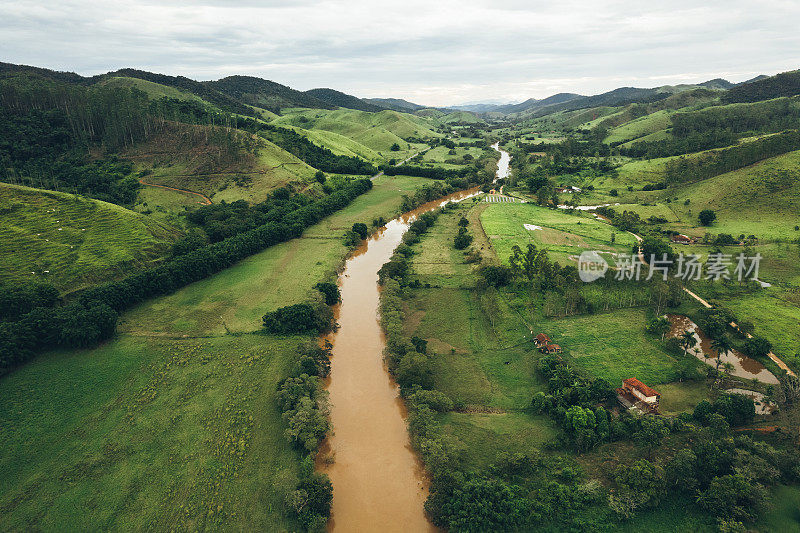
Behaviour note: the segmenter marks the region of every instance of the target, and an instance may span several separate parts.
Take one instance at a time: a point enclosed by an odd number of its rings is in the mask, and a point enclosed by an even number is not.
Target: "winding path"
[[[155,184],[149,183],[140,178],[139,183],[146,186],[154,187],[169,190],[200,197],[202,201],[200,203],[206,205],[210,205],[213,203],[211,199],[201,193],[185,189],[178,188]]]

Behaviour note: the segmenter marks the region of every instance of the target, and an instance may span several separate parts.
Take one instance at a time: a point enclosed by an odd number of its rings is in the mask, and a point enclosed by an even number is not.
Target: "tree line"
[[[691,157],[682,157],[668,161],[664,172],[667,182],[671,184],[692,181],[698,181],[741,168],[765,159],[800,149],[800,130],[791,130],[709,153]]]

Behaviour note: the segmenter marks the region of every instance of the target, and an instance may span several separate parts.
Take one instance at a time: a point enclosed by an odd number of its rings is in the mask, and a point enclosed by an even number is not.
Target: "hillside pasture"
[[[50,282],[64,293],[95,283],[128,274],[133,270],[149,266],[167,253],[171,245],[182,233],[176,228],[114,204],[65,193],[0,184],[0,280],[18,282],[33,280]]]

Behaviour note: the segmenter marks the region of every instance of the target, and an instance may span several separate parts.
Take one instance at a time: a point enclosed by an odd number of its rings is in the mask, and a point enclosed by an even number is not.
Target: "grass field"
[[[480,226],[476,215],[488,204],[479,204],[474,210],[475,202],[471,199],[461,203],[454,209],[439,217],[435,225],[429,229],[424,239],[415,246],[416,254],[413,261],[410,275],[422,282],[441,287],[458,288],[470,288],[474,286],[475,279],[472,265],[465,263],[464,250],[456,250],[453,246],[453,241],[458,232],[458,222],[461,216],[475,218],[469,227],[470,234],[479,236],[470,248],[480,250],[482,244],[479,239]]]
[[[96,349],[43,355],[0,381],[0,442],[4,451],[0,459],[0,530],[170,530],[199,529],[282,530],[290,526],[280,511],[286,493],[295,487],[297,456],[282,434],[282,420],[273,400],[277,383],[286,374],[297,338],[278,339],[254,335],[183,341],[122,336]]]
[[[763,533],[779,533],[800,530],[800,487],[794,486],[781,485],[771,491],[770,501],[772,502],[774,507],[768,512],[763,514],[756,526],[758,530]]]
[[[137,212],[145,214],[152,218],[162,221],[177,227],[183,227],[186,223],[185,217],[179,216],[204,204],[198,196],[156,187],[144,186],[139,191],[136,204],[132,209]]]
[[[659,406],[659,411],[666,415],[676,415],[682,412],[691,412],[698,403],[705,399],[709,399],[709,386],[703,381],[695,381],[693,382],[676,382],[661,384],[658,387],[658,391],[661,395]]]
[[[553,439],[558,431],[553,422],[543,416],[520,413],[496,413],[488,414],[472,413],[468,414],[451,412],[438,417],[445,433],[455,436],[465,445],[466,461],[477,469],[484,469],[496,462],[498,453],[502,451],[523,453],[534,455],[541,450],[543,444]]]
[[[650,385],[670,382],[673,378],[672,368],[675,361],[658,343],[658,339],[645,332],[647,318],[645,309],[621,309],[613,312],[552,319],[542,318],[534,322],[534,326],[545,333],[564,349],[565,357],[572,360],[592,377],[602,377],[614,385],[629,377],[635,377]]]
[[[563,264],[575,264],[575,257],[585,250],[593,250],[629,254],[636,240],[628,233],[620,232],[611,226],[595,219],[592,215],[578,212],[570,214],[563,211],[544,208],[532,204],[506,203],[502,204],[492,204],[481,214],[481,222],[500,260],[507,264],[514,244],[523,249],[529,242],[547,248],[550,258]],[[614,265],[613,256],[603,255],[610,265]],[[531,230],[525,228],[524,223],[542,228]],[[614,233],[615,243],[609,242]]]
[[[331,275],[342,262],[348,252],[343,243],[343,234],[356,222],[363,222],[369,225],[378,216],[389,218],[398,212],[402,194],[410,193],[427,181],[421,178],[383,176],[375,180],[373,189],[355,200],[347,207],[306,230],[302,237],[267,249],[244,260],[216,275],[183,288],[170,295],[147,301],[124,315],[119,328],[123,331],[181,335],[221,334],[228,330],[235,332],[249,332],[261,328],[261,318],[267,311],[286,305],[285,301],[302,301],[314,294],[313,285]]]
[[[755,324],[755,334],[765,336],[773,345],[773,351],[788,364],[800,372],[800,296],[795,292],[776,289],[766,289],[759,292],[725,300],[724,304],[732,310],[740,320],[746,320]]]
[[[456,147],[454,156],[449,154],[450,150],[444,146],[438,146],[423,153],[422,161],[425,163],[433,163],[437,166],[442,166],[446,168],[459,168],[466,164],[470,164],[481,157],[485,150],[477,147]],[[464,156],[468,154],[474,159],[467,161],[464,160]]]
[[[0,184],[0,279],[7,281],[47,280],[62,291],[66,292],[97,282],[130,273],[131,269],[143,268],[163,256],[180,233],[177,229],[117,205],[64,193]]]

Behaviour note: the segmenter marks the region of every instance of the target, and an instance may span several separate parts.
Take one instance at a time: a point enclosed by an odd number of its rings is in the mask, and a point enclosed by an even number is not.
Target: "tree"
[[[720,518],[732,518],[745,521],[753,521],[757,518],[767,499],[767,493],[762,485],[750,482],[747,478],[739,474],[729,474],[713,478],[707,490],[702,492],[698,498],[698,502],[703,509]]]
[[[352,232],[356,233],[359,237],[363,240],[367,238],[369,234],[369,230],[366,224],[362,223],[354,223],[352,227]]]
[[[659,466],[642,458],[631,465],[620,465],[612,475],[612,477],[620,489],[610,497],[609,502],[611,508],[622,518],[629,518],[639,509],[657,506],[665,490],[664,470]]]
[[[649,333],[660,336],[662,338],[669,331],[670,327],[670,323],[668,319],[664,317],[656,317],[649,321],[647,325],[646,329]]]
[[[697,342],[694,332],[689,330],[685,330],[679,338],[680,345],[684,350],[684,355],[688,355],[688,351],[696,346]]]
[[[285,335],[311,333],[320,333],[330,330],[332,323],[332,315],[329,310],[325,311],[307,303],[285,306],[263,316],[263,322],[265,330],[274,334]]]
[[[703,209],[698,215],[698,219],[701,225],[706,226],[710,226],[716,218],[716,214],[713,210],[707,209]]]
[[[427,353],[427,347],[428,341],[424,339],[417,336],[412,336],[410,340],[415,349],[418,353],[425,354]]]
[[[468,481],[453,491],[452,495],[439,512],[444,523],[451,531],[514,531],[523,526],[530,511],[531,502],[525,497],[525,491],[517,485],[511,485],[495,479],[477,478]]]
[[[744,353],[753,358],[766,357],[772,350],[772,344],[766,339],[759,336],[754,336],[746,340],[744,347]]]
[[[467,233],[466,227],[461,226],[458,233],[454,239],[454,247],[459,250],[462,250],[466,248],[472,243],[473,237]]]
[[[339,302],[341,297],[340,292],[338,287],[335,283],[325,282],[320,282],[313,287],[323,294],[325,301],[326,305],[334,305]]]
[[[326,176],[324,172],[320,170],[318,170],[315,174],[315,180],[321,184],[324,184],[326,180]]]
[[[480,275],[483,277],[487,284],[497,288],[508,284],[511,278],[511,272],[509,268],[504,266],[487,265],[480,269]]]
[[[723,334],[711,339],[711,347],[717,352],[716,365],[716,370],[719,375],[719,369],[722,362],[722,357],[728,353],[732,348],[732,344],[728,336]]]
[[[392,143],[390,150],[393,151],[400,151],[401,148],[398,143],[394,143],[393,145]]]

